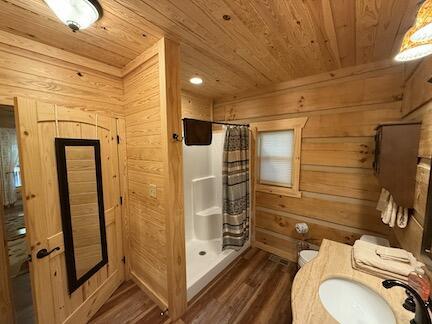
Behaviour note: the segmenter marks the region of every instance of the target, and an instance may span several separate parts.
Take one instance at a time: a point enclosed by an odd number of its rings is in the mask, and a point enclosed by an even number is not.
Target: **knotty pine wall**
[[[182,91],[181,100],[182,118],[191,118],[203,120],[212,120],[213,108],[213,101],[212,99],[200,96],[187,91]]]
[[[417,168],[414,208],[414,215],[410,219],[407,228],[395,230],[396,237],[403,248],[410,251],[422,260],[425,261],[424,257],[420,254],[424,223],[431,165],[432,151],[432,105],[431,101],[432,95],[432,84],[428,82],[432,73],[432,58],[424,60],[417,68],[410,78],[407,80],[404,93],[404,99],[402,105],[403,119],[410,120],[422,121],[420,141],[418,157],[419,161]]]
[[[169,308],[170,318],[175,319],[182,314],[186,307],[186,277],[183,206],[182,157],[182,143],[171,140],[173,132],[181,135],[181,107],[179,73],[179,45],[163,39],[150,49],[148,55],[144,53],[142,62],[124,77],[124,91],[125,95],[127,170],[128,176],[128,215],[127,234],[128,238],[127,263],[130,275],[139,286],[148,292],[163,309]],[[149,191],[153,185],[156,192],[154,197]]]
[[[296,260],[296,241],[306,239],[309,243],[320,244],[323,237],[350,244],[363,233],[374,233],[390,237],[392,232],[381,223],[380,215],[375,209],[380,190],[372,170],[374,146],[374,128],[381,122],[399,120],[401,116],[402,93],[406,71],[403,65],[395,66],[381,63],[344,69],[333,72],[279,84],[256,93],[239,95],[235,98],[228,98],[214,102],[214,120],[231,120],[246,121],[269,120],[302,116],[309,117],[303,132],[301,159],[300,189],[303,193],[301,199],[260,192],[256,192],[255,200],[256,204],[255,237],[257,246],[292,260]],[[296,233],[294,227],[297,222],[306,222],[310,228],[309,234],[304,237]]]
[[[13,104],[13,97],[17,96],[33,98],[37,100],[81,108],[122,114],[123,106],[123,88],[120,70],[101,63],[23,38],[0,30],[0,104]]]
[[[128,262],[132,277],[142,281],[167,306],[167,258],[166,251],[165,208],[163,203],[165,195],[163,180],[163,154],[160,147],[162,142],[160,107],[159,56],[155,55],[125,77],[124,82],[126,105],[126,128],[128,183],[128,197],[127,204],[129,213],[128,226],[129,245],[128,250]],[[150,197],[148,190],[150,183],[157,186],[156,198]]]

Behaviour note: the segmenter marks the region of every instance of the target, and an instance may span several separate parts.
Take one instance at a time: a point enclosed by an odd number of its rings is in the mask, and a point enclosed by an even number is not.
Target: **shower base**
[[[199,292],[244,251],[250,246],[249,241],[240,251],[228,250],[222,251],[221,248],[222,244],[221,239],[205,240],[198,240],[194,239],[186,242],[186,246],[187,294],[188,301],[194,297]]]

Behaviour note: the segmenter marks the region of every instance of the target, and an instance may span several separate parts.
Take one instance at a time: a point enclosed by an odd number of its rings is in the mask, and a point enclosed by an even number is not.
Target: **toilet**
[[[307,263],[311,261],[317,256],[319,251],[307,249],[299,252],[298,259],[298,264],[299,268],[301,268]],[[371,235],[361,235],[360,240],[382,246],[390,247],[390,244],[388,240],[384,238],[378,237]]]
[[[314,250],[303,250],[299,252],[298,261],[298,265],[300,268],[304,266],[305,264],[309,262],[313,259],[318,255],[318,251]]]

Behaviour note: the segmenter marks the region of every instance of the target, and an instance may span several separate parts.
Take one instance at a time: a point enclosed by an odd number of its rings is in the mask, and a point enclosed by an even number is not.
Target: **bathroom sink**
[[[380,324],[384,323],[389,324],[395,324],[396,322],[393,312],[385,300],[372,290],[363,284],[350,280],[339,278],[333,278],[323,281],[319,288],[319,295],[321,302],[325,308],[335,320],[342,324]]]

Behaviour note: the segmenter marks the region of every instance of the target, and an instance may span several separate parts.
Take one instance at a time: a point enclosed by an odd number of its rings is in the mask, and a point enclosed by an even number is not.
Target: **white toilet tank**
[[[314,250],[303,250],[299,252],[298,263],[298,264],[300,268],[304,266],[304,265],[312,260],[318,255],[318,251]]]

